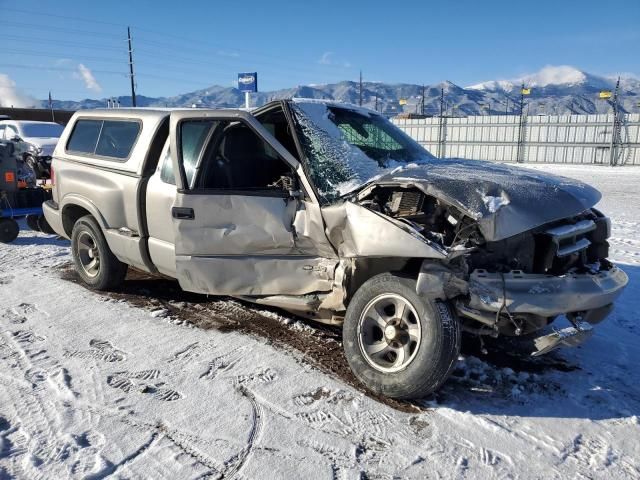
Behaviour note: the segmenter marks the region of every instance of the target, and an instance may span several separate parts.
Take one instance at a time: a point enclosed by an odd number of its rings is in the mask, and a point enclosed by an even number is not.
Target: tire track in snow
[[[227,468],[223,473],[223,478],[235,478],[241,471],[252,452],[256,443],[259,439],[263,428],[264,416],[262,405],[257,401],[255,396],[252,391],[245,386],[241,384],[236,388],[240,394],[249,401],[251,408],[251,427],[246,446],[235,456],[227,462]]]

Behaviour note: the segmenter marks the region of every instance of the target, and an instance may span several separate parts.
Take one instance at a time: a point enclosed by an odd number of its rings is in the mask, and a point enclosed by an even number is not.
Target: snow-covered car
[[[437,159],[382,116],[370,110],[325,101],[290,100],[271,103],[254,111],[115,109],[76,112],[55,149],[53,200],[43,204],[47,221],[58,234],[71,239],[75,269],[86,284],[99,290],[117,287],[124,279],[128,266],[177,278],[184,291],[233,296],[260,304],[274,306],[317,321],[343,326],[343,348],[353,372],[370,389],[394,398],[422,397],[436,390],[447,379],[458,356],[462,331],[478,336],[511,337],[533,336],[534,355],[583,341],[607,314],[628,280],[624,272],[607,260],[610,220],[593,207],[601,197],[594,188],[574,180],[488,162]],[[541,331],[563,314],[573,326],[544,335]]]
[[[0,140],[14,141],[24,152],[24,157],[27,164],[31,167],[38,178],[48,178],[52,155],[60,136],[65,128],[62,125],[52,122],[26,121],[18,120],[2,120],[0,123]]]

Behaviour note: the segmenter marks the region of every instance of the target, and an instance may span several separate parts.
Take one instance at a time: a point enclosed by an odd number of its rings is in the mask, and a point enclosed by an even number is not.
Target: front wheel
[[[446,303],[426,300],[415,293],[416,280],[385,273],[371,278],[358,289],[347,308],[343,329],[344,350],[349,364],[356,377],[373,391],[394,398],[417,398],[427,396],[439,388],[449,376],[456,362],[460,348],[460,325]]]
[[[119,286],[125,278],[128,266],[118,260],[116,256],[112,253],[98,224],[92,216],[88,215],[79,219],[73,227],[71,239],[72,255],[76,271],[84,282],[90,287],[99,290],[107,290]]]

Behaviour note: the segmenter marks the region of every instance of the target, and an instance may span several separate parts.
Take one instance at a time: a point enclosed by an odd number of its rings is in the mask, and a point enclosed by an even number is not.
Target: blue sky
[[[50,89],[56,99],[98,98],[129,94],[126,49],[126,25],[132,25],[139,95],[169,96],[215,85],[234,85],[237,72],[258,70],[261,90],[271,90],[301,84],[336,82],[345,79],[356,80],[362,68],[365,80],[432,84],[447,79],[464,86],[486,80],[512,78],[536,71],[546,65],[572,65],[594,74],[640,73],[640,0],[610,2],[545,0],[526,2],[502,1],[379,1],[357,2],[327,0],[322,2],[244,1],[229,2],[203,1],[71,1],[0,0],[0,73],[8,76],[24,94],[44,99]]]

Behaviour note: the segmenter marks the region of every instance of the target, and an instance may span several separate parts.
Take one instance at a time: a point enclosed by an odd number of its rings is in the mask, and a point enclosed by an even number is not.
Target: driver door
[[[250,114],[241,111],[171,112],[171,152],[177,184],[176,198],[171,212],[175,238],[176,274],[182,288],[189,291],[219,295],[271,295],[284,294],[297,295],[331,291],[337,258],[326,237],[317,203],[298,187],[302,170],[297,160]]]

